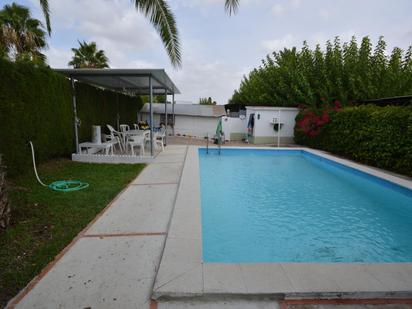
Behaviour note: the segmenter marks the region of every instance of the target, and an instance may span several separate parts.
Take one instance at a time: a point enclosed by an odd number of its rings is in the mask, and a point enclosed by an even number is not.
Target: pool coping
[[[155,281],[152,295],[153,299],[190,298],[210,298],[231,296],[252,298],[257,297],[265,297],[277,299],[328,298],[412,298],[412,263],[258,263],[254,264],[240,263],[203,263],[202,257],[201,212],[199,166],[198,149],[205,147],[189,146],[185,162],[163,255]],[[364,172],[412,190],[412,180],[331,155],[322,151],[302,147],[296,148],[246,147],[246,149],[271,149],[302,150]],[[245,149],[245,147],[224,147],[232,149]]]

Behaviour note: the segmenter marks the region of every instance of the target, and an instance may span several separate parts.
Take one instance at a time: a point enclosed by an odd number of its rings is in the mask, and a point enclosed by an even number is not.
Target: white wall
[[[232,137],[232,139],[240,140],[244,137],[247,132],[247,122],[248,122],[247,118],[242,119],[240,118],[234,118],[225,116],[223,117],[222,118],[222,128],[225,135],[225,139],[230,141]]]
[[[255,106],[251,107],[246,107],[246,119],[249,119],[250,114],[253,113],[255,114],[255,122],[253,136],[260,138],[264,137],[268,138],[277,136],[278,132],[273,129],[273,118],[277,118],[280,110],[280,121],[283,125],[279,133],[281,137],[285,140],[293,140],[294,134],[295,118],[299,111],[299,108],[273,107],[262,107]]]
[[[182,135],[188,135],[201,138],[205,137],[208,133],[211,139],[215,135],[218,122],[219,118],[213,117],[185,116],[187,115],[175,115],[175,135],[179,134]],[[160,114],[154,114],[154,126],[156,127],[160,125]],[[142,117],[142,120],[149,122],[150,116],[148,113],[141,113]],[[172,132],[170,128],[168,132]]]
[[[202,117],[190,116],[176,115],[175,126],[175,135],[179,134],[181,135],[186,134],[184,135],[189,135],[197,137],[205,137],[208,133],[209,138],[214,138],[212,137],[216,134],[216,130],[219,118],[211,117]]]

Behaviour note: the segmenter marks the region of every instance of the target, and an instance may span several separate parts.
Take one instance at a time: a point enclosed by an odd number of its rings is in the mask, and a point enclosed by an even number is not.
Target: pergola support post
[[[168,129],[168,119],[167,102],[167,90],[165,87],[165,135],[164,140],[165,146],[167,145]]]
[[[149,88],[150,106],[150,150],[152,158],[154,156],[153,141],[153,128],[154,130],[153,123],[153,110],[152,106],[153,100],[153,93],[152,78],[150,74],[149,79]]]
[[[74,77],[70,77],[72,89],[72,102],[73,106],[74,124],[75,143],[76,153],[79,154],[80,152],[79,146],[78,127],[79,123],[77,115],[77,101],[75,87],[75,82],[73,78]]]
[[[174,95],[175,95],[173,91],[172,96],[172,122],[173,120],[172,125],[172,134],[174,137],[175,133],[175,113],[174,108],[175,102]]]

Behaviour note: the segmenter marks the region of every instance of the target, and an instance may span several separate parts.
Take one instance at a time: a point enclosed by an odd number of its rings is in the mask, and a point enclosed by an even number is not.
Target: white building
[[[251,143],[258,144],[277,144],[279,138],[280,144],[286,144],[293,143],[294,133],[295,119],[299,111],[299,108],[279,107],[247,106],[246,109],[246,117],[237,118],[223,117],[223,130],[227,140],[247,140]],[[280,130],[278,128],[280,123]]]
[[[174,131],[175,135],[197,137],[202,138],[208,135],[211,139],[215,134],[219,118],[226,115],[224,106],[220,105],[180,104],[174,104],[174,112],[175,116]],[[154,126],[156,127],[160,126],[160,123],[165,123],[165,103],[156,103],[152,105],[153,111]],[[150,106],[147,102],[139,112],[139,120],[147,121],[149,124],[150,114]],[[170,134],[173,123],[172,108],[172,104],[167,104],[168,124]]]

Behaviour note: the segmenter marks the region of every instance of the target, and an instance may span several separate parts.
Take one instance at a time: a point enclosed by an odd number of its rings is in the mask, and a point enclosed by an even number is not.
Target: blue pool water
[[[199,149],[200,167],[203,249],[203,260],[207,262],[242,263],[277,262],[412,262],[412,191],[304,151],[292,150],[223,149],[220,156],[213,150],[206,154],[205,149]]]

